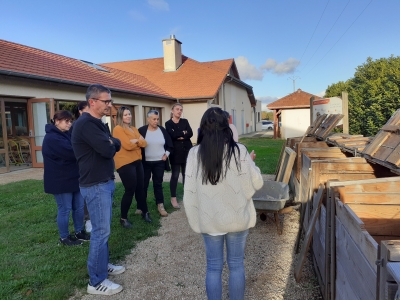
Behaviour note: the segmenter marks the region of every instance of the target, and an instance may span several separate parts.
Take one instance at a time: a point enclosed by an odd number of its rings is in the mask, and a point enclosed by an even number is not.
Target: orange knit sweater
[[[142,160],[141,148],[147,147],[147,143],[144,139],[139,141],[137,144],[133,144],[130,140],[135,139],[139,139],[141,135],[135,127],[131,126],[128,128],[124,128],[117,124],[113,131],[113,137],[118,138],[121,142],[121,147],[120,151],[115,154],[114,159],[115,164],[115,168],[118,169],[123,166],[133,162],[137,160]]]

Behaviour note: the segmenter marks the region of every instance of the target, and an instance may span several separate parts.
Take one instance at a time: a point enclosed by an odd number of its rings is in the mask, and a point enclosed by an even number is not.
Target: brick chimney
[[[166,39],[162,40],[163,44],[164,60],[164,72],[171,72],[175,71],[181,66],[182,62],[182,57],[181,44],[182,44],[179,40],[175,39],[175,35],[171,35],[169,39]]]

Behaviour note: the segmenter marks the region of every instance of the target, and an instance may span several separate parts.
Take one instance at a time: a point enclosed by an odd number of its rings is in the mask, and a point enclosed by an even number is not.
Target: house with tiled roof
[[[313,96],[316,99],[320,99],[320,97],[303,91],[300,89],[267,105],[268,109],[273,111],[274,121],[274,138],[281,138],[286,139],[288,138],[302,136],[306,131],[310,125],[310,100]]]
[[[184,105],[184,118],[188,119],[195,134],[192,141],[196,141],[197,129],[204,111],[211,106],[219,106],[231,114],[231,121],[237,126],[239,135],[257,130],[261,108],[260,103],[255,100],[252,88],[241,80],[233,59],[207,62],[200,62],[183,55],[181,51],[181,42],[172,37],[163,41],[164,56],[159,58],[97,64],[6,41],[0,39],[0,173],[10,171],[21,165],[42,167],[41,143],[45,134],[44,128],[57,109],[71,109],[80,101],[84,101],[87,87],[93,83],[100,83],[110,88],[114,102],[111,114],[103,119],[112,127],[116,110],[120,105],[128,106],[132,112],[134,126],[139,127],[145,124],[147,111],[157,109],[160,113],[160,126],[169,119],[171,106],[178,101]]]

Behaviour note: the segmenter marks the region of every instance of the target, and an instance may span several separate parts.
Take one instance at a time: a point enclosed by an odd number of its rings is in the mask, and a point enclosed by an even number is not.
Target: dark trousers
[[[171,164],[171,171],[172,171],[170,183],[170,189],[171,197],[176,197],[176,193],[178,180],[180,171],[182,172],[182,181],[184,186],[185,178],[185,173],[186,163],[181,163],[183,164]]]
[[[144,190],[144,174],[142,162],[140,159],[129,164],[123,166],[117,170],[121,179],[123,185],[125,189],[125,191],[121,201],[121,218],[127,219],[128,212],[132,202],[134,194],[136,199],[137,204],[137,208],[141,210],[143,214],[147,213],[148,211]]]
[[[162,186],[163,179],[165,167],[165,161],[162,160],[158,161],[143,161],[144,173],[144,187],[145,197],[147,200],[147,194],[150,178],[152,178],[153,184],[154,193],[156,204],[164,203],[163,189]]]

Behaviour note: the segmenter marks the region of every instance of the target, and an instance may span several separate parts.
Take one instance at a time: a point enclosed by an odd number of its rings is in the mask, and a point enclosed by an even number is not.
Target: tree
[[[362,134],[365,136],[374,136],[392,115],[396,110],[400,108],[400,56],[395,57],[392,55],[391,57],[374,60],[369,57],[365,63],[357,67],[354,77],[345,82],[341,81],[327,87],[326,97],[339,96],[343,90],[347,91],[349,95],[349,128],[351,134]]]

